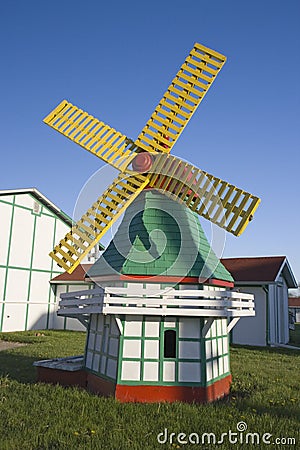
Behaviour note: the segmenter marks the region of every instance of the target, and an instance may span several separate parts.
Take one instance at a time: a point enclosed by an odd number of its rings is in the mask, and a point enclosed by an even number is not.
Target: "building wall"
[[[85,358],[85,367],[91,372],[115,382],[117,378],[117,370],[120,333],[116,321],[114,317],[109,315],[93,314],[92,313],[89,325],[89,330],[87,340]]]
[[[70,229],[65,223],[29,193],[23,194],[0,196],[0,331],[11,331],[46,328],[52,328],[52,320],[56,307],[54,293],[50,286],[49,281],[62,271],[48,255],[54,245]]]
[[[63,293],[73,292],[83,290],[92,289],[95,285],[86,283],[80,284],[71,284],[65,283],[67,284],[52,284],[52,288],[54,292],[55,297],[55,301],[54,310],[52,316],[52,324],[51,328],[55,329],[79,331],[86,331],[85,327],[78,319],[74,318],[58,316],[57,311],[59,307],[60,295]]]
[[[254,300],[255,304],[255,316],[251,317],[241,317],[237,324],[235,326],[232,331],[231,339],[232,343],[244,345],[263,346],[267,345],[267,295],[262,287],[244,286],[243,287],[239,286],[240,292],[254,294],[255,298]]]
[[[270,285],[269,290],[269,318],[268,322],[269,326],[269,344],[272,345],[281,344],[285,344],[289,342],[289,332],[288,309],[288,289],[285,281],[281,276],[276,284]]]
[[[98,314],[92,314],[89,326],[86,351],[85,367],[92,372],[102,377],[124,385],[185,385],[206,386],[230,374],[229,349],[226,319],[215,319],[213,323],[205,337],[202,337],[202,329],[207,320],[203,318],[194,318],[126,315],[121,321],[122,332],[120,333],[115,317]],[[131,292],[135,291],[139,293],[144,290],[145,294],[162,289],[162,285],[135,283],[131,286]],[[166,335],[170,331],[174,332],[175,338],[174,356],[165,355]],[[194,289],[200,286],[194,285]]]
[[[215,319],[205,339],[200,335],[204,324],[204,319],[197,318],[136,316],[128,316],[124,321],[124,331],[120,341],[120,350],[118,380],[118,384],[194,385],[201,385],[205,386],[229,374],[229,351],[226,319]],[[165,344],[165,334],[169,329],[176,332],[176,353],[173,358],[164,356]]]

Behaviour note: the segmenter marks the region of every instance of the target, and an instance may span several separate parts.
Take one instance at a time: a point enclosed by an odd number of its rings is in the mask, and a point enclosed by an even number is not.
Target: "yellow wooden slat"
[[[213,212],[215,208],[220,201],[221,197],[223,194],[228,185],[228,183],[224,181],[221,181],[219,185],[219,189],[216,191],[214,200],[212,202],[211,206],[209,207],[208,214],[212,215]]]
[[[90,214],[94,213],[98,211],[111,217],[113,217],[114,213],[103,207],[97,204],[93,204],[92,211]]]
[[[55,261],[56,261],[58,265],[67,271],[69,270],[71,266],[70,262],[64,261],[62,257],[59,257],[59,253],[58,255],[55,251],[51,252],[50,252],[49,256]]]
[[[170,94],[166,94],[166,98],[175,103],[178,107],[188,109],[191,113],[196,106],[196,104],[192,105],[191,106],[188,102],[187,104],[184,98],[182,98],[176,97]]]
[[[103,228],[103,224],[101,224],[97,218],[97,216],[100,216],[100,215],[93,211],[94,212],[84,215],[82,218],[84,221],[89,223],[95,229],[95,233],[98,233]],[[109,223],[109,219],[106,219],[101,215],[101,221],[105,223]]]
[[[73,129],[74,125],[74,123],[76,127],[77,120],[82,116],[80,115],[84,112],[80,109],[77,109],[74,105],[70,110],[65,112],[65,114],[61,115],[58,121],[53,123],[53,126],[60,130],[60,132],[64,133],[66,136],[70,136],[69,135]]]
[[[197,99],[202,96],[203,91],[201,91],[198,89],[194,88],[191,84],[187,84],[179,80],[177,80],[176,85],[180,86],[181,87],[185,90],[188,90],[189,93],[192,93],[197,96]]]
[[[242,192],[243,196],[243,198],[238,206],[235,205],[232,209],[233,215],[233,216],[229,223],[228,224],[228,228],[231,229],[232,229],[241,215],[241,212],[244,212],[244,209],[247,203],[250,198],[250,195],[251,194]]]
[[[162,123],[158,124],[154,122],[151,125],[151,129],[154,129],[158,131],[161,131],[162,127]],[[168,134],[171,135],[170,130],[171,132],[170,128],[172,127],[169,127]],[[176,134],[172,133],[173,136]],[[169,144],[169,141],[168,142]]]
[[[234,234],[237,236],[241,235],[249,223],[250,219],[252,220],[252,218],[260,203],[260,199],[256,197],[253,197],[250,207],[247,209],[247,213],[244,216],[242,220],[236,229]]]
[[[209,64],[214,66],[214,62],[209,60],[216,57],[217,53],[199,44],[196,44],[192,50],[194,54],[189,54],[184,63],[152,115],[148,121],[135,142],[137,146],[148,151],[159,151],[165,153],[169,153],[198,106],[225,62],[226,58],[221,54],[214,69]],[[178,81],[178,87],[182,87],[185,91],[180,94],[181,100],[177,100],[177,102],[184,102],[185,96],[196,105],[190,111],[190,106],[184,106],[191,112],[187,113],[180,108],[176,106],[176,100],[171,100],[175,102],[172,106],[167,100],[171,93],[173,88],[177,86]],[[167,121],[171,122],[175,121],[181,125],[179,131],[174,135],[169,135]],[[152,126],[154,120],[158,113],[163,115],[164,123],[160,128]],[[161,135],[170,137],[170,144],[167,149],[159,144]],[[189,97],[192,92],[198,98],[191,100]],[[149,136],[149,129],[155,129],[155,133]],[[164,112],[164,105],[170,111]],[[207,84],[203,83],[203,79],[209,82]],[[197,85],[201,90],[193,88]],[[205,54],[201,60],[202,51]],[[182,83],[182,78],[188,83]],[[210,74],[211,76],[205,75]]]
[[[198,67],[197,68],[201,70],[201,73],[200,78],[201,78],[209,82],[211,81],[212,77],[216,75],[218,71],[218,69],[214,69],[210,67],[205,63],[198,63],[194,60],[191,58],[187,58],[187,62],[182,66],[183,70],[184,70],[196,76],[198,76],[198,71],[192,68],[189,64],[194,64]],[[204,71],[210,74],[211,75],[207,75],[202,72]]]
[[[80,131],[81,132],[84,128],[89,122],[91,120],[88,114],[89,113],[84,112],[83,113],[79,115],[75,121],[72,121],[72,127],[74,127],[74,130],[70,133],[68,133],[68,137],[72,140],[77,141],[77,136],[75,139],[75,135],[76,137]]]
[[[218,61],[214,58],[211,57],[211,55],[200,53],[197,51],[193,49],[190,53],[191,57],[201,58],[201,60],[205,62],[215,66],[217,68],[221,68],[222,66],[222,62],[224,59],[221,61],[222,60],[218,60]],[[197,65],[198,61],[194,58],[192,59],[193,63],[193,64]]]
[[[197,101],[198,100],[194,97],[190,95],[186,91],[178,89],[178,88],[177,84],[175,88],[175,86],[170,86],[170,92],[175,93],[173,94],[179,95],[177,96],[181,98],[184,97],[185,99],[185,100],[189,101],[195,104],[196,106]]]
[[[219,61],[224,63],[226,60],[226,56],[218,52],[207,47],[202,44],[198,43],[195,43],[194,48],[195,49],[199,50],[204,53],[210,55],[215,58]],[[200,55],[201,57],[201,54]]]
[[[149,182],[149,178],[142,174],[135,176],[133,175],[124,179],[124,174],[120,174],[107,189],[103,194],[73,227],[54,249],[50,256],[70,273],[79,265],[82,260],[99,241],[103,237],[106,232],[130,204],[140,193]],[[70,248],[70,243],[74,239],[77,244],[79,241],[72,235],[79,236],[83,241],[79,246],[77,245],[73,252]],[[114,203],[107,200],[116,187],[123,194],[119,196],[114,196]],[[127,185],[131,185],[135,186],[134,193],[124,189],[124,194],[120,183]],[[95,228],[94,220],[97,219],[97,225],[98,231],[86,226],[86,222],[90,223]],[[100,205],[108,203],[113,212],[113,215]],[[67,254],[63,249],[64,246],[69,249]],[[96,211],[100,211],[99,215]]]
[[[125,143],[127,140],[126,136],[107,125],[65,100],[64,99],[44,120],[44,122],[59,132],[91,153],[101,158],[104,162],[109,163],[114,167],[118,169],[121,167],[125,169],[137,153],[136,146],[131,146],[130,152]],[[103,153],[107,151],[107,156]]]
[[[186,121],[175,115],[174,112],[164,109],[163,109],[162,105],[159,105],[157,108],[156,112],[153,115],[160,114],[163,116],[164,120],[169,119],[178,123],[182,126],[184,126]],[[181,132],[181,128],[180,126],[180,131],[178,132]],[[152,120],[151,123],[152,125]]]
[[[197,90],[198,95],[201,95],[209,86],[209,84],[212,79],[208,77],[204,76],[205,75],[201,73],[201,76],[200,80],[202,81],[197,80],[195,77],[190,75],[183,72],[182,72],[180,76],[180,78],[181,78],[187,81],[187,83],[191,83],[191,84],[195,89],[195,86],[199,88],[201,88]],[[208,81],[207,82],[207,84],[203,83],[202,80]]]
[[[180,127],[175,124],[174,122],[172,123],[167,120],[169,119],[163,118],[161,117],[156,114],[154,114],[153,117],[153,121],[151,125],[152,127],[157,128],[158,131],[164,126],[171,130],[174,130],[177,134],[180,130]],[[158,124],[155,122],[159,122]]]
[[[67,251],[72,251],[77,256],[81,255],[80,254],[80,251],[77,251],[83,248],[79,247],[73,243],[69,243],[67,239],[66,239],[63,244],[63,246],[64,246],[69,250]]]
[[[244,230],[249,222],[260,201],[258,198],[232,185],[225,181],[199,169],[171,155],[162,155],[156,155],[150,176],[150,186],[155,188],[164,190],[167,195],[171,194],[180,201],[184,201],[187,207],[214,223],[235,235],[241,234]],[[247,205],[251,199],[251,205]],[[223,216],[219,219],[221,213]]]
[[[78,223],[73,226],[71,231],[72,235],[72,236],[77,235],[82,241],[87,242],[91,242],[92,240],[92,230],[85,230],[81,225],[79,229],[79,223]]]
[[[72,234],[72,230],[66,234],[64,242],[66,240],[70,240],[74,245],[82,250],[83,250],[87,247],[84,245],[86,241],[82,238],[81,237],[78,239],[73,235]]]

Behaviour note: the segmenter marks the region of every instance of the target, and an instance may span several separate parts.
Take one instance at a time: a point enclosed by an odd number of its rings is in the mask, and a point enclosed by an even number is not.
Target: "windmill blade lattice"
[[[45,118],[44,122],[88,151],[120,171],[121,173],[51,252],[50,256],[62,267],[70,273],[78,266],[83,259],[104,235],[111,226],[147,185],[160,190],[181,202],[195,212],[237,236],[243,232],[251,219],[260,202],[259,198],[243,190],[169,154],[180,135],[211,86],[226,60],[225,56],[200,44],[196,43],[152,115],[135,142],[81,109],[64,100]]]
[[[61,266],[71,274],[84,258],[99,241],[113,224],[146,186],[149,182],[149,178],[145,175],[141,174],[134,175],[121,173],[72,228],[53,250],[49,255]]]
[[[169,87],[149,120],[143,129],[135,142],[137,146],[148,152],[160,151],[164,153],[169,153],[192,116],[208,91],[216,77],[226,61],[225,56],[200,44],[196,43]]]
[[[44,120],[45,123],[85,149],[120,171],[124,171],[137,154],[137,147],[133,142],[124,135],[94,117],[66,100],[63,100]]]
[[[231,184],[171,155],[160,154],[156,156],[154,163],[151,169],[150,186],[161,190],[175,198],[183,202],[193,211],[231,233],[237,236],[241,235],[251,220],[260,202],[259,198]]]

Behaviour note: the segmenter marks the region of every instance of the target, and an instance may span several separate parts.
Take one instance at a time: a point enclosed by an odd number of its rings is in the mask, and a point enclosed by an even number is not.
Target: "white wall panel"
[[[138,316],[137,317],[133,317],[127,316],[126,318],[125,327],[124,336],[141,336],[142,330],[142,317]]]
[[[28,314],[27,329],[45,329],[47,326],[48,304],[34,304],[29,302],[28,309]]]
[[[245,287],[239,287],[240,291],[252,294],[255,296],[255,317],[242,317],[232,331],[232,342],[236,344],[247,345],[263,346],[267,345],[266,338],[266,324],[267,320],[266,315],[266,294],[261,287],[254,287],[249,286]],[[274,320],[270,321],[270,326],[274,327]],[[270,290],[270,299],[271,297],[271,288]],[[271,301],[269,305],[273,305]]]
[[[124,380],[130,380],[135,381],[140,380],[140,362],[132,361],[123,361],[122,364],[121,379]]]
[[[146,317],[145,326],[145,336],[150,337],[159,337],[160,322],[159,318],[151,318],[151,319]]]
[[[114,378],[116,378],[117,372],[117,361],[113,359],[109,358],[107,362],[107,371],[106,375],[109,377]]]
[[[34,202],[36,201],[30,194],[24,193],[25,194],[20,194],[16,195],[16,199],[15,203],[22,206],[33,210]],[[39,203],[38,200],[37,202]]]
[[[186,359],[200,359],[200,342],[194,341],[188,342],[190,341],[180,341],[179,344],[179,358]]]
[[[54,218],[42,215],[36,219],[36,227],[34,245],[33,268],[47,270],[51,270],[51,259],[49,254],[53,247],[54,229]]]
[[[175,362],[171,361],[169,362],[163,362],[163,381],[166,382],[174,382],[175,380]]]
[[[182,338],[200,338],[200,331],[201,333],[200,324],[200,319],[194,318],[180,318],[179,325],[179,337]]]
[[[159,375],[159,363],[157,362],[150,362],[146,361],[148,362],[144,362],[144,372],[143,377],[144,381],[158,381]]]
[[[179,365],[178,381],[181,382],[200,382],[201,380],[201,366],[199,362],[195,363],[191,362],[180,362]]]
[[[50,274],[46,272],[36,272],[32,271],[31,277],[30,290],[30,301],[39,302],[43,302],[48,303],[49,295],[49,291],[50,283],[49,285],[50,278]]]
[[[23,209],[19,208],[15,208],[14,213],[14,218],[12,232],[12,237],[9,260],[9,264],[12,266],[24,267],[29,268],[30,264],[32,249],[34,218],[35,216],[31,214],[27,211]]]
[[[4,290],[5,281],[6,269],[2,268],[0,268],[0,301],[2,301],[3,300]]]
[[[5,303],[4,312],[4,316],[3,327],[2,331],[4,332],[24,330],[25,325],[26,309],[26,304]]]
[[[2,265],[6,265],[7,261],[7,257],[9,241],[10,230],[12,210],[12,206],[5,204],[0,202],[0,264]]]
[[[19,302],[23,301],[26,302],[28,294],[29,278],[30,272],[27,270],[9,269],[8,274],[7,280],[6,299],[7,302],[11,301],[15,301]]]

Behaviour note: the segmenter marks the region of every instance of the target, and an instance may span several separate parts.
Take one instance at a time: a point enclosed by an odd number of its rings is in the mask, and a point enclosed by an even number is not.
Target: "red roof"
[[[289,307],[293,307],[300,308],[300,297],[289,297],[288,301],[288,305]]]
[[[286,256],[271,256],[269,257],[222,258],[221,261],[225,267],[232,275],[236,282],[274,282],[276,279],[283,265],[286,260]],[[84,282],[86,273],[93,264],[84,264],[78,266],[71,275],[66,272],[61,274],[52,279],[51,282],[55,283]],[[298,287],[294,282],[288,283],[288,287]]]
[[[90,268],[93,264],[83,264],[78,266],[77,266],[75,270],[70,274],[66,272],[60,274],[51,280],[51,282],[56,283],[60,283],[75,282],[73,281],[80,282],[84,282],[86,273]]]
[[[269,257],[256,257],[234,258],[224,258],[220,260],[226,268],[232,275],[235,281],[248,282],[271,282],[275,280],[285,260],[285,256],[273,256]]]

